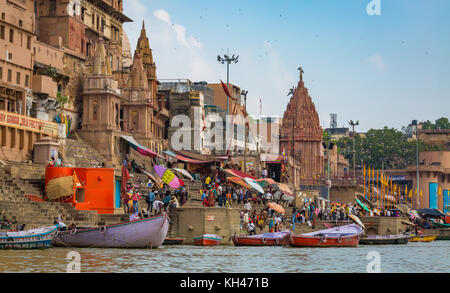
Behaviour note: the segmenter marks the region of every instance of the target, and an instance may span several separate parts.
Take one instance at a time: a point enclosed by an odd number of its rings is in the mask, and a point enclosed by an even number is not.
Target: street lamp
[[[352,125],[353,133],[353,180],[356,180],[355,161],[355,130],[355,126],[359,126],[359,121],[356,122],[356,123],[351,120],[350,119],[349,124],[351,127]]]
[[[417,120],[413,120],[412,123],[413,128],[412,129],[414,136],[415,134],[416,142],[416,174],[417,180],[416,178],[417,184],[417,191],[416,204],[418,201],[419,194],[420,190],[419,175],[419,156],[418,137],[418,129]]]
[[[227,64],[227,87],[229,90],[229,65],[232,63],[238,63],[239,61],[239,56],[235,56],[234,53],[231,57],[226,54],[223,57],[219,55],[217,57],[217,61],[222,64]],[[227,116],[229,113],[229,98],[227,95]]]
[[[247,143],[248,137],[247,122],[245,118],[244,125],[245,136],[244,141],[244,173],[247,173]],[[244,101],[245,113],[247,113],[247,106],[246,108],[247,97],[248,91],[243,90],[242,89],[241,94],[244,98]]]

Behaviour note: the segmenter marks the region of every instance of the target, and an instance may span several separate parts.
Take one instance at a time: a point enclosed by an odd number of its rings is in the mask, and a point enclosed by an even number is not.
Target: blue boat
[[[0,249],[29,249],[44,248],[51,247],[51,242],[56,234],[58,230],[58,225],[53,226],[45,227],[29,230],[16,232],[0,232]]]

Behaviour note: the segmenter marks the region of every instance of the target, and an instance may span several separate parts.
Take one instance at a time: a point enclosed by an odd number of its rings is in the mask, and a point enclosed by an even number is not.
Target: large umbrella
[[[179,179],[178,178],[173,172],[168,169],[164,167],[159,165],[154,165],[154,170],[164,183],[168,184],[170,187],[175,189],[180,187],[183,186],[184,182]]]
[[[356,198],[355,200],[362,208],[368,212],[370,212],[370,209],[363,203],[358,199]]]
[[[238,177],[228,177],[227,180],[228,180],[243,187],[247,189],[248,189],[252,188],[243,180]]]
[[[248,177],[244,178],[244,179],[248,185],[257,191],[261,193],[264,193],[264,191],[262,187],[258,184],[258,182]]]
[[[285,209],[281,206],[275,203],[271,202],[269,204],[268,202],[268,207],[274,210],[279,213],[283,214],[284,216],[285,212]]]
[[[356,215],[350,214],[347,216],[350,218],[359,225],[363,228],[365,228],[364,224],[362,222]]]
[[[171,168],[175,171],[178,172],[184,176],[188,178],[192,181],[195,181],[191,174],[187,171],[185,169],[175,168]]]

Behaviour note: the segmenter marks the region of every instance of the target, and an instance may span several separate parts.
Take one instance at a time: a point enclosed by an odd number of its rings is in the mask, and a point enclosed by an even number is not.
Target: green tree
[[[435,123],[435,129],[450,129],[450,123],[448,119],[449,118],[443,117],[441,118],[436,120]]]

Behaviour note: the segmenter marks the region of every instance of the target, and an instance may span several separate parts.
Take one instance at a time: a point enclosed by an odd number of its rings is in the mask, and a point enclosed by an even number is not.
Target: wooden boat
[[[399,234],[397,235],[370,235],[364,238],[361,238],[359,244],[362,245],[404,245],[408,243],[409,237],[408,235]]]
[[[297,247],[354,247],[358,246],[363,229],[358,225],[353,224],[349,225],[343,226],[299,235],[290,234],[289,241],[290,239],[290,246]]]
[[[266,233],[257,235],[247,236],[239,236],[233,235],[231,238],[235,246],[281,246],[289,244],[289,239],[290,231],[286,230],[281,232],[271,233]]]
[[[414,235],[409,237],[409,242],[431,242],[437,239],[438,235],[426,235],[418,236]]]
[[[166,238],[163,243],[163,245],[179,245],[183,244],[185,239],[183,238]]]
[[[52,226],[17,232],[4,232],[0,233],[0,249],[25,249],[46,248],[51,246],[52,240],[57,232],[58,225]]]
[[[197,237],[194,238],[194,245],[199,246],[215,246],[220,245],[220,243],[222,239],[220,236],[213,234],[207,234]]]
[[[450,224],[443,223],[433,222],[433,226],[443,228],[450,228]]]
[[[111,225],[92,228],[76,229],[68,231],[60,232],[55,236],[52,242],[54,246],[74,247],[107,248],[157,248],[163,243],[166,237],[169,225],[168,214],[164,214],[139,220],[127,222]]]

